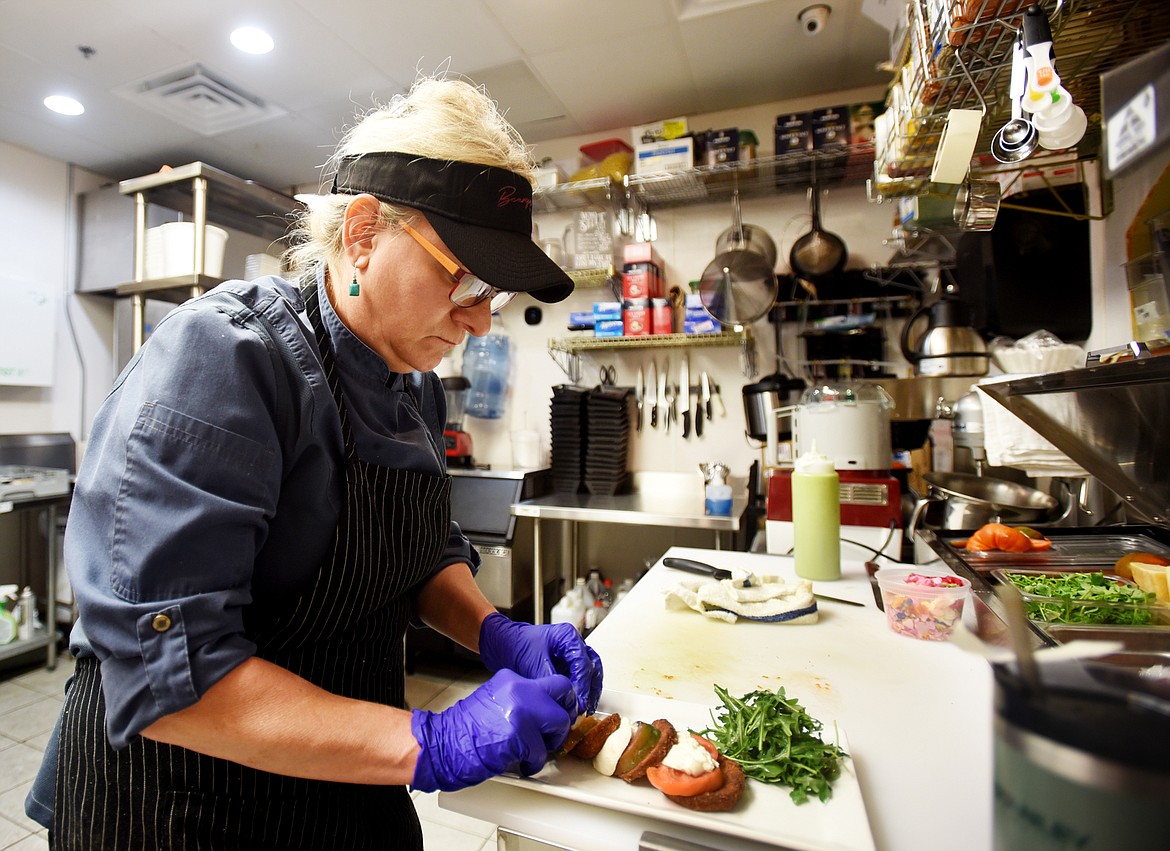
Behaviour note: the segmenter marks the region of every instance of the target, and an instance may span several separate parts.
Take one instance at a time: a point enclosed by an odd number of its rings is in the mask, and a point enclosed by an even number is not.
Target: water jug
[[[470,381],[470,390],[467,397],[465,413],[470,416],[485,419],[500,419],[504,414],[510,364],[510,351],[509,338],[502,334],[490,334],[480,338],[470,337],[464,351],[462,374]]]

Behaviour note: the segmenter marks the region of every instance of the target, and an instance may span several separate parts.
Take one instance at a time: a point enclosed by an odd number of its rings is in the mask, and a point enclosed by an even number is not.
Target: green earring
[[[349,288],[349,294],[352,298],[360,295],[360,285],[357,278],[357,274],[355,269],[353,278]]]

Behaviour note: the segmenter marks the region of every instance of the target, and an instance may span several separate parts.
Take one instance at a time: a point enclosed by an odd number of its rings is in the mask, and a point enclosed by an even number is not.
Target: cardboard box
[[[646,263],[652,263],[660,269],[665,269],[665,265],[652,242],[629,242],[622,247],[623,264]]]
[[[706,165],[711,166],[737,162],[739,158],[739,133],[738,128],[727,128],[727,129],[707,131],[704,148],[704,160]]]
[[[812,150],[811,134],[812,130],[812,113],[806,112],[791,113],[778,116],[775,125],[775,152],[778,157],[786,154],[803,153]]]
[[[681,138],[687,134],[689,129],[686,117],[677,117],[632,127],[631,132],[632,143],[636,145],[643,143]]]
[[[637,144],[635,156],[635,174],[641,174],[687,170],[694,167],[694,140],[689,137]]]

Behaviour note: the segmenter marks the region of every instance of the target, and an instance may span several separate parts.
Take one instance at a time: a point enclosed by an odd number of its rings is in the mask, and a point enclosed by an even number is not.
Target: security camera
[[[831,10],[830,6],[823,4],[815,4],[805,8],[798,13],[798,20],[805,35],[813,36],[819,34],[826,26]]]

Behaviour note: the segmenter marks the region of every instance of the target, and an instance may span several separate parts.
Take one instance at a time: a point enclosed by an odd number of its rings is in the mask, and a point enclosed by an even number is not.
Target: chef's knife
[[[680,370],[680,387],[683,428],[683,438],[689,438],[691,427],[691,418],[689,362],[689,356],[684,354]]]
[[[657,407],[663,422],[664,430],[669,431],[670,419],[670,412],[668,406],[667,389],[666,385],[667,379],[667,373],[669,366],[668,358],[664,363],[662,370],[658,372],[657,385]]]
[[[636,399],[636,431],[641,432],[643,427],[644,389],[644,378],[643,367],[639,364],[637,375],[635,391]]]
[[[647,387],[647,393],[650,399],[650,427],[657,429],[658,425],[658,418],[660,403],[657,388],[658,381],[656,360],[652,360],[650,370],[650,381]]]
[[[687,559],[669,557],[662,560],[664,566],[702,575],[707,575],[719,580],[734,578],[732,572],[703,562]],[[813,593],[814,599],[860,607],[864,607],[863,603],[817,593]],[[751,587],[751,578],[742,579],[742,587]]]
[[[709,376],[704,370],[701,374],[700,404],[702,405],[706,419],[712,420],[712,403],[711,384]]]
[[[727,415],[726,409],[723,401],[719,385],[714,383],[713,388],[713,394],[720,406],[720,411],[721,417],[726,417]]]
[[[720,580],[733,578],[732,572],[703,562],[680,558],[669,557],[663,559],[663,564],[667,567],[712,577]],[[744,579],[744,587],[749,587],[750,580]]]

